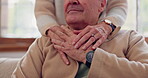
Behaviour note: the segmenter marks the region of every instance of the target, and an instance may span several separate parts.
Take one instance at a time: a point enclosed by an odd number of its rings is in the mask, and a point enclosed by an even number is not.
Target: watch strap
[[[87,60],[85,65],[86,65],[89,69],[91,65],[91,62],[90,64]]]
[[[116,26],[109,20],[103,20],[103,22],[110,26],[112,28],[112,32],[115,30]]]
[[[111,28],[112,28],[112,32],[115,30],[116,26],[112,24],[110,24]]]

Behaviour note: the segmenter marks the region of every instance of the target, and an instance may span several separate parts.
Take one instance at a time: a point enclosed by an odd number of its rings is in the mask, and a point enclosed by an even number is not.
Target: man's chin
[[[79,31],[84,29],[85,27],[81,25],[77,24],[71,24],[73,23],[69,24],[68,24],[71,29],[74,30]]]
[[[71,17],[73,18],[70,18],[66,19],[67,23],[75,23],[79,22],[79,19],[75,18]]]
[[[80,20],[73,18],[68,18],[70,19],[66,19],[67,24],[72,26],[77,25],[80,21]],[[74,28],[75,28],[75,27],[74,26]]]
[[[66,15],[66,20],[71,22],[75,22],[83,20],[83,18],[81,14],[70,14]]]

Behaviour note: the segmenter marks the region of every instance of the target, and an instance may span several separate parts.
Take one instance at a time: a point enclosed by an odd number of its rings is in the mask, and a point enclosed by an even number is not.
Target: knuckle
[[[97,46],[98,46],[102,43],[98,42],[94,45]]]
[[[52,34],[51,30],[48,30],[47,33],[47,35],[52,35]]]
[[[102,36],[101,40],[104,41],[105,41],[106,38],[107,40],[107,36]]]
[[[94,42],[96,39],[93,37],[91,37],[91,41]]]
[[[97,32],[96,28],[92,28],[91,31],[92,32]]]
[[[86,29],[86,30],[90,30],[92,27],[91,26],[87,26]]]

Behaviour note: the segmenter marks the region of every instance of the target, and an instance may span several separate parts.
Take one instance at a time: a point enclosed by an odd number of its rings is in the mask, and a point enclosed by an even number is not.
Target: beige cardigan
[[[35,14],[37,22],[37,25],[42,35],[45,35],[45,33],[51,26],[55,26],[63,24],[66,24],[64,16],[63,7],[63,0],[36,0],[35,9]],[[111,20],[116,26],[122,26],[124,24],[127,14],[127,0],[108,0],[108,4],[106,9],[103,13],[100,20],[107,19]]]
[[[88,78],[148,78],[148,46],[143,36],[140,35],[133,31],[119,31],[114,37],[110,37],[106,42],[101,45],[101,47],[96,49],[95,52],[91,66],[88,74]],[[78,63],[74,60],[70,58],[69,59],[71,64],[69,66],[64,64],[60,57],[59,53],[53,48],[53,44],[51,43],[49,38],[43,36],[35,41],[29,49],[25,56],[22,59],[18,64],[17,67],[12,76],[12,78],[74,78],[78,70]]]

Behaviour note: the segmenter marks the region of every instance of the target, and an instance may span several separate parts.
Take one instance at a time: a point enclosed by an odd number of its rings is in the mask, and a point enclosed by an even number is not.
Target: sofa
[[[21,59],[19,58],[0,58],[0,78],[11,78],[11,75],[15,68],[17,64],[17,62]]]

